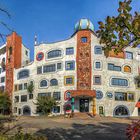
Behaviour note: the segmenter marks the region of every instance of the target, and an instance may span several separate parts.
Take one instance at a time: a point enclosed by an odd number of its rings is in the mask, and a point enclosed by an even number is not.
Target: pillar
[[[92,107],[93,116],[97,115],[96,114],[96,99],[97,98],[93,97],[93,109]]]
[[[74,113],[74,97],[72,97],[71,100],[72,109],[72,113]]]

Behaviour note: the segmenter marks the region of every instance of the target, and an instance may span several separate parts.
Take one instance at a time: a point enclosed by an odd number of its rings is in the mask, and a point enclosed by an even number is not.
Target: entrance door
[[[80,112],[89,112],[89,99],[80,99]]]

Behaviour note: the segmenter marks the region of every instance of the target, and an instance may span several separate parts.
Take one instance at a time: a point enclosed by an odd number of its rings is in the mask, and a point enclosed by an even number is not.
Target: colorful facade
[[[140,95],[139,85],[135,81],[135,77],[139,75],[140,55],[140,48],[135,48],[127,47],[123,52],[116,55],[113,51],[109,51],[108,57],[105,56],[102,49],[103,45],[99,43],[99,39],[94,32],[94,27],[92,23],[87,19],[82,19],[76,23],[75,28],[75,32],[69,39],[62,41],[51,43],[43,43],[39,44],[36,40],[35,42],[34,51],[34,61],[30,63],[22,63],[29,61],[29,57],[23,54],[22,44],[20,36],[15,39],[16,41],[7,38],[6,51],[6,89],[12,98],[13,104],[13,113],[16,115],[30,115],[34,116],[39,115],[35,104],[37,96],[50,96],[57,100],[58,106],[54,107],[52,111],[53,115],[62,114],[73,111],[76,112],[88,112],[94,115],[98,114],[106,116],[117,116],[119,117],[136,116],[140,115],[139,103]],[[28,93],[27,88],[29,84],[33,84],[34,88],[33,93]],[[14,52],[11,56],[12,61],[9,61],[10,46]],[[28,51],[28,56],[29,56],[29,49]],[[24,47],[25,51],[27,49]]]

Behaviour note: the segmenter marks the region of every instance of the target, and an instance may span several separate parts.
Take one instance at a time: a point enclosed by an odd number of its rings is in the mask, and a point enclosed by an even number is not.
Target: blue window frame
[[[82,43],[86,43],[87,41],[87,37],[82,37],[81,40]]]
[[[52,79],[50,82],[50,86],[57,86],[58,84],[58,80],[56,79]]]
[[[126,59],[133,59],[133,53],[131,52],[126,51],[125,53]]]
[[[75,68],[75,62],[73,61],[66,61],[65,65],[65,69],[68,70],[74,70]]]
[[[48,84],[47,80],[42,80],[40,83],[40,87],[47,87],[48,85]]]
[[[96,69],[100,69],[101,67],[101,62],[95,62],[95,67]]]
[[[66,48],[66,55],[70,55],[74,54],[74,48],[72,47],[68,48]]]
[[[102,46],[95,46],[94,49],[94,53],[97,54],[102,54]]]
[[[118,86],[124,86],[124,87],[128,86],[128,80],[127,79],[113,78],[111,80],[111,85]]]
[[[103,92],[99,90],[97,90],[96,93],[96,98],[98,99],[102,99],[103,97]]]
[[[121,67],[119,66],[115,66],[114,64],[110,63],[108,63],[108,70],[117,71],[121,71]]]
[[[48,59],[59,57],[63,56],[62,55],[62,54],[61,50],[53,50],[49,52],[48,53]]]
[[[21,79],[29,77],[29,70],[23,70],[19,72],[18,75],[17,79]]]

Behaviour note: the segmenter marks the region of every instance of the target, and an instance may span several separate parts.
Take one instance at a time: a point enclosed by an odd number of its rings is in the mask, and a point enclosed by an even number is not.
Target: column
[[[97,98],[93,97],[93,109],[92,107],[93,116],[97,115],[96,114],[96,99]]]

